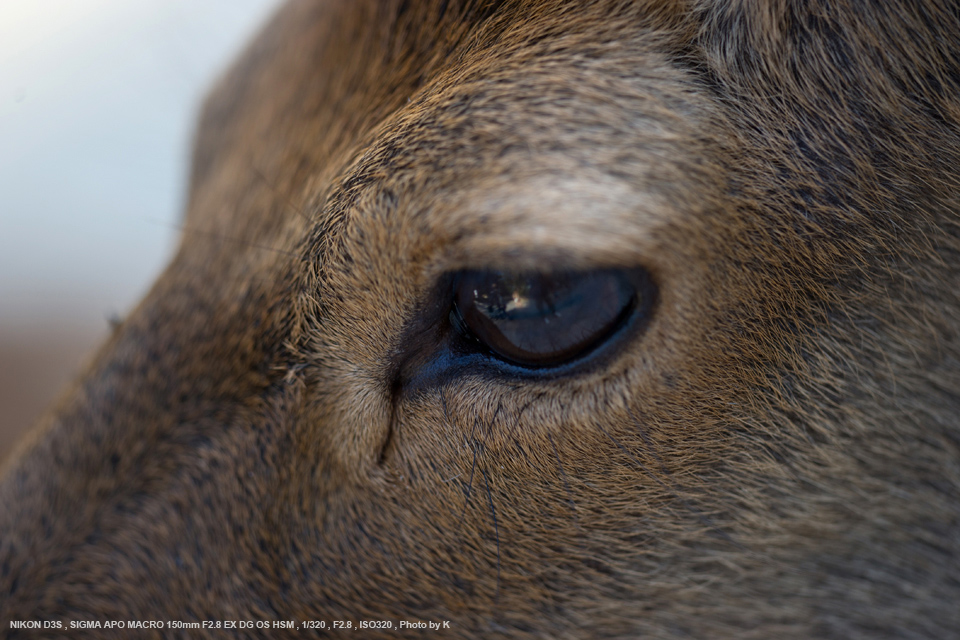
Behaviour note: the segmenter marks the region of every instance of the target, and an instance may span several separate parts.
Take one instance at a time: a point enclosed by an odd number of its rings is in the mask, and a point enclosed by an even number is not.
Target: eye
[[[645,269],[619,270],[610,269],[583,272],[517,273],[498,271],[465,271],[455,279],[454,308],[450,318],[457,331],[481,343],[503,360],[528,367],[547,367],[561,365],[586,354],[601,345],[638,310],[645,315],[651,307],[655,290]]]

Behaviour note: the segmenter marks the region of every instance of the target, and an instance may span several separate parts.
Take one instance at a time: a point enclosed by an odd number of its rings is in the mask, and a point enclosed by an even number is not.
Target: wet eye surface
[[[535,272],[473,271],[462,272],[454,279],[454,305],[450,321],[460,334],[482,345],[498,358],[525,367],[538,368],[560,366],[584,356],[601,346],[634,315],[648,315],[654,301],[655,287],[644,269],[540,273]]]

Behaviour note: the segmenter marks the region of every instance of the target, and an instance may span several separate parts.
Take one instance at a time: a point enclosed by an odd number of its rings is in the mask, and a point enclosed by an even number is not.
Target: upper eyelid
[[[431,206],[431,217],[443,221],[443,226],[428,229],[423,239],[439,251],[432,258],[432,272],[504,267],[516,270],[579,269],[632,266],[645,261],[655,250],[661,230],[678,222],[684,216],[666,198],[652,191],[596,171],[585,170],[580,175],[552,174],[459,187],[463,190],[444,198],[439,206]],[[419,217],[414,208],[409,215]]]
[[[581,272],[611,269],[632,269],[640,266],[648,267],[649,255],[639,251],[633,251],[628,255],[610,253],[602,255],[569,251],[564,247],[534,246],[513,246],[501,250],[479,253],[472,253],[448,251],[424,267],[422,274],[424,283],[433,283],[466,271],[499,271],[517,273],[535,273],[542,274],[577,271]]]

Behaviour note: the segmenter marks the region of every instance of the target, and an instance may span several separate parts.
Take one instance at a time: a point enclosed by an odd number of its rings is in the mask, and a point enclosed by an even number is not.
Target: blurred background
[[[178,236],[176,228],[185,194],[192,125],[205,90],[277,7],[277,0],[0,0],[0,462],[8,455],[14,442],[74,375],[109,331],[109,318],[121,316],[135,304],[171,256]]]

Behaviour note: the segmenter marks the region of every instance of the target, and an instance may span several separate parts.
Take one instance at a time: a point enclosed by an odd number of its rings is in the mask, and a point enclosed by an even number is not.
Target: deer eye
[[[451,317],[454,327],[462,334],[480,343],[501,359],[521,366],[538,368],[562,365],[587,354],[605,342],[639,309],[645,315],[653,303],[654,288],[645,269],[621,270],[610,269],[583,272],[519,273],[500,271],[465,271],[455,279],[454,305]]]

